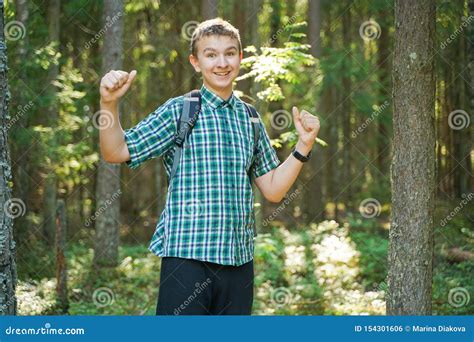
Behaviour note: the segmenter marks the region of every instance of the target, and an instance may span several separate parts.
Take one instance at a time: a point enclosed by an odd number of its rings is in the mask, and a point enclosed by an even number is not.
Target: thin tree
[[[471,20],[469,27],[468,33],[467,46],[468,54],[467,61],[469,68],[469,75],[468,92],[467,94],[469,101],[467,105],[468,110],[470,110],[470,120],[471,126],[469,126],[469,131],[467,132],[468,144],[469,150],[471,150],[473,145],[474,135],[473,122],[474,124],[474,21]],[[469,0],[468,5],[468,10],[469,18],[474,17],[474,0]],[[466,163],[466,169],[472,174],[474,172],[471,158],[466,158],[465,165]],[[473,177],[469,177],[467,184],[463,184],[463,192],[464,188],[473,189],[474,185]]]
[[[48,172],[45,181],[43,196],[43,233],[47,241],[52,245],[54,244],[56,210],[57,192],[57,176],[53,169]],[[56,127],[59,114],[58,102],[56,98],[56,90],[52,83],[58,77],[59,71],[59,66],[53,63],[49,69],[47,78],[48,90],[49,94],[53,100],[48,109],[47,122],[50,127]],[[49,41],[55,43],[55,49],[59,49],[60,27],[60,0],[51,0],[48,4],[48,35]],[[53,147],[57,147],[53,137]]]
[[[11,194],[12,190],[10,186],[11,180],[11,164],[9,152],[8,135],[8,109],[9,97],[7,73],[7,58],[6,45],[4,31],[4,1],[0,0],[0,103],[0,209],[0,282],[0,315],[16,315],[17,311],[16,304],[15,290],[17,281],[15,256],[16,252],[15,243],[13,239],[13,218],[19,207],[13,208],[19,204],[12,201]]]
[[[217,17],[218,11],[218,0],[202,0],[201,3],[201,12],[203,19],[204,20],[211,19]]]
[[[96,209],[101,211],[95,222],[95,227],[96,233],[94,251],[94,264],[97,266],[116,266],[118,262],[119,230],[120,206],[120,201],[116,199],[120,193],[120,165],[106,163],[101,156],[99,164],[97,177],[96,200]],[[108,28],[105,32],[104,39],[102,65],[102,75],[112,70],[118,70],[122,69],[123,59],[123,18],[124,12],[123,1],[119,0],[106,0],[104,3],[104,25],[107,24]]]
[[[307,181],[307,187],[311,190],[301,196],[300,201],[305,219],[305,223],[310,223],[313,221],[321,221],[324,217],[324,204],[322,196],[323,178],[321,153],[313,154],[313,158],[309,159],[309,168],[303,168],[302,173]],[[308,1],[308,38],[311,46],[310,51],[315,58],[321,57],[321,6],[320,0]],[[315,99],[315,107],[318,108],[317,113],[326,113],[327,96],[328,92],[326,91],[319,101]]]
[[[21,133],[28,128],[29,118],[29,113],[27,112],[21,115],[15,125],[18,129],[20,134],[16,133],[23,138],[18,140],[23,143],[17,142],[12,148],[12,155],[15,161],[16,167],[16,171],[14,168],[14,179],[17,179],[15,189],[16,196],[20,198],[24,201],[28,209],[31,196],[30,176],[28,167],[30,158],[28,146],[29,148],[33,142],[29,139],[23,139],[27,136]],[[29,48],[28,25],[29,15],[28,0],[15,0],[16,14],[16,20],[20,22],[25,28],[24,33],[24,37],[18,41],[19,46],[17,55],[20,61],[24,61],[28,60]],[[18,104],[25,105],[28,101],[28,94],[24,91],[20,91],[15,96]],[[18,77],[23,84],[28,84],[27,74],[28,68],[22,67],[18,72]],[[21,227],[22,231],[26,230],[28,224],[26,220],[26,216],[20,216],[16,221],[17,227]]]
[[[392,215],[390,228],[387,315],[431,315],[431,309],[433,254],[433,225],[435,174],[435,134],[434,117],[435,93],[434,58],[433,54],[435,38],[435,2],[428,0],[415,1],[397,0],[395,7],[395,43],[393,63],[393,102],[394,108],[393,125],[394,129],[392,171],[391,175],[392,187]]]

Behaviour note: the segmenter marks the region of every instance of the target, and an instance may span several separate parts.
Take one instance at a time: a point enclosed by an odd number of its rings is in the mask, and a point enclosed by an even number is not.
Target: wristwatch
[[[312,152],[311,150],[307,156],[304,156],[297,151],[295,146],[292,151],[293,156],[300,161],[304,163],[305,162],[306,162],[310,159]]]

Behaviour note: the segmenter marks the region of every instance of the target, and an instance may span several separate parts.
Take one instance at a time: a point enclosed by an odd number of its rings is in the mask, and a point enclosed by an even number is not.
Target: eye
[[[213,58],[216,56],[215,53],[210,53],[206,55],[208,56],[206,57]]]
[[[228,52],[227,55],[230,56],[234,56],[235,54],[235,52]]]

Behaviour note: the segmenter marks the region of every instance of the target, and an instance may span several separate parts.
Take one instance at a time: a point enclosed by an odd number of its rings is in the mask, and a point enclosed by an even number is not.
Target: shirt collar
[[[237,101],[234,93],[233,91],[230,97],[227,101],[226,101],[214,93],[210,90],[203,84],[200,90],[201,94],[202,100],[208,103],[211,107],[216,108],[224,108],[229,106],[233,109],[236,109]]]

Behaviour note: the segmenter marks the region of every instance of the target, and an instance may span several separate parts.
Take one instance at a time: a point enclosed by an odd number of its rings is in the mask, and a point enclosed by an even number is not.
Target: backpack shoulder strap
[[[184,95],[184,100],[183,107],[178,124],[177,132],[174,137],[175,147],[174,157],[169,179],[170,190],[171,192],[173,183],[172,181],[176,173],[181,158],[183,146],[187,138],[191,132],[197,120],[201,107],[201,95],[199,90],[194,90]]]
[[[260,133],[260,119],[258,114],[254,106],[245,102],[243,102],[243,103],[250,118],[252,125],[254,141],[254,151],[251,165],[253,165],[253,163],[256,153],[257,155],[259,137]]]
[[[258,152],[258,146],[260,131],[260,119],[255,107],[247,103],[242,101],[250,118],[252,125],[254,141],[254,149],[249,170],[248,169],[248,174],[251,185],[253,180],[253,175],[252,171],[254,164],[255,158]],[[256,226],[255,222],[253,227],[254,237],[258,236]],[[255,214],[252,208],[252,214],[255,221]]]

